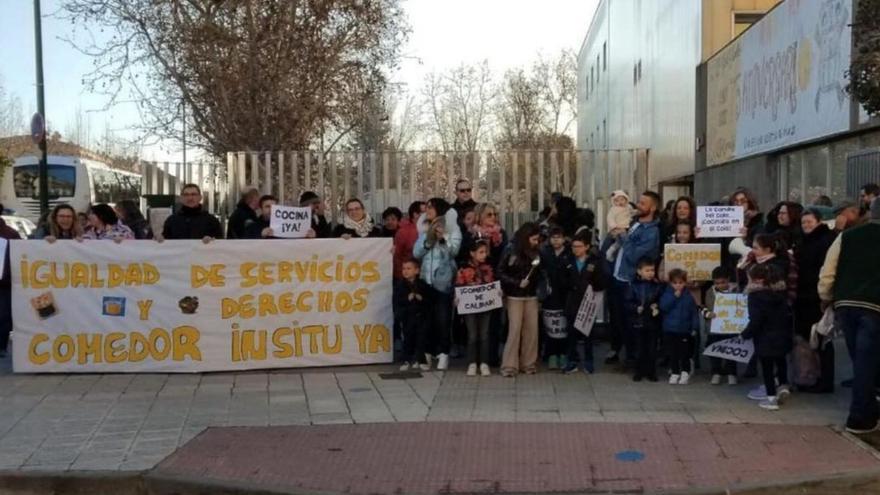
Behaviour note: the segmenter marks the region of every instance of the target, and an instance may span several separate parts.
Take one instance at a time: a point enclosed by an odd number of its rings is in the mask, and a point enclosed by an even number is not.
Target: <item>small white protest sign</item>
[[[715,318],[712,319],[710,333],[715,334],[739,334],[745,329],[748,324],[748,313],[747,296],[744,294],[726,294],[720,293],[716,295],[714,307]]]
[[[542,318],[545,331],[548,337],[555,339],[565,339],[567,336],[567,320],[563,310],[548,310],[546,309],[542,311]]]
[[[719,238],[736,237],[740,236],[740,232],[744,225],[744,211],[742,206],[697,206],[697,228],[699,232],[698,238]]]
[[[748,363],[754,354],[754,341],[751,339],[743,339],[740,337],[732,337],[734,338],[724,340],[708,345],[703,354],[709,357],[714,357],[741,363]]]
[[[593,290],[590,285],[586,291],[580,306],[573,325],[578,331],[582,332],[585,336],[589,337],[593,326],[597,318],[598,313],[601,306],[601,299]]]
[[[273,205],[270,214],[270,228],[272,229],[274,237],[283,238],[305,238],[311,226],[311,207],[293,207]]]
[[[463,315],[481,313],[501,308],[503,304],[500,282],[496,282],[481,285],[460,287],[456,287],[457,309],[459,315]]]

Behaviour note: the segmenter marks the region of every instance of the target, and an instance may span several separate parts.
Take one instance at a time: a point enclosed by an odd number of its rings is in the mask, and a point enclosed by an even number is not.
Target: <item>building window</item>
[[[732,34],[734,38],[739,35],[747,29],[753,24],[762,18],[764,14],[760,12],[733,12],[733,30]]]
[[[594,79],[595,75],[594,74],[594,67],[591,66],[590,73],[590,80],[591,90],[595,88],[595,84]]]
[[[636,85],[641,81],[642,77],[642,64],[641,59],[633,65],[633,84]]]
[[[602,59],[602,69],[603,71],[607,70],[607,42],[603,42]]]
[[[597,81],[598,83],[600,72],[601,74],[600,65],[600,57],[597,53],[596,65]]]

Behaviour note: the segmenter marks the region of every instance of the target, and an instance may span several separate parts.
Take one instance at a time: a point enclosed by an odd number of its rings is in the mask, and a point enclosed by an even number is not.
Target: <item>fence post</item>
[[[284,153],[285,152],[279,150],[278,155],[278,182],[279,186],[278,202],[283,205],[285,201],[286,186],[285,181]]]
[[[265,180],[262,189],[264,192],[264,194],[272,194],[273,185],[272,174],[272,153],[267,151],[264,155],[264,160]]]
[[[332,198],[332,204],[337,204],[339,194],[337,186],[337,171],[336,167],[337,165],[336,152],[332,152],[328,154],[328,162],[331,186],[330,187],[330,195]],[[333,222],[337,221],[335,213],[331,215]]]

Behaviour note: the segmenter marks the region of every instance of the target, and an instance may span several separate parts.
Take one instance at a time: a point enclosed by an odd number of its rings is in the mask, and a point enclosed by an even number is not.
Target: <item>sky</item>
[[[394,82],[401,83],[410,91],[419,91],[426,74],[433,70],[439,72],[460,65],[488,60],[491,69],[499,74],[512,67],[528,65],[541,53],[552,55],[564,48],[579,50],[599,0],[402,0],[412,30],[408,44],[402,50],[404,56],[400,69],[391,77]],[[62,0],[42,0],[43,20],[43,44],[47,118],[52,128],[63,134],[80,107],[88,117],[92,136],[101,135],[107,127],[126,136],[127,129],[141,121],[134,105],[122,103],[105,110],[107,102],[103,96],[90,94],[82,84],[82,77],[92,69],[92,61],[62,39],[72,34],[73,26],[53,15],[59,8]],[[21,98],[26,121],[36,110],[33,19],[33,0],[0,0],[0,74],[7,91]],[[148,147],[142,159],[180,161],[179,145],[167,143]]]

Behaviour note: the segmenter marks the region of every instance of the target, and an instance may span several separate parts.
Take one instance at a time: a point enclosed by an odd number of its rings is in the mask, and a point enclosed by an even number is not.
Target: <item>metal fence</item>
[[[326,202],[333,221],[338,221],[345,200],[355,197],[360,198],[375,218],[388,206],[396,206],[405,210],[411,201],[436,197],[453,198],[455,182],[460,178],[472,180],[474,200],[494,203],[503,217],[506,228],[510,228],[536,216],[548,203],[552,192],[560,192],[575,199],[579,205],[594,208],[601,223],[606,200],[614,189],[624,189],[631,193],[647,187],[648,152],[643,150],[582,151],[578,150],[519,150],[513,151],[445,152],[428,151],[340,152],[297,151],[289,152],[228,152],[225,169],[218,175],[229,178],[225,201],[226,208],[234,206],[242,191],[249,187],[256,187],[264,193],[276,195],[282,204],[296,204],[301,193],[308,190],[318,192]]]
[[[142,175],[141,190],[142,195],[179,195],[182,184],[189,183],[197,184],[203,191],[204,206],[211,212],[223,216],[227,215],[230,207],[225,203],[229,196],[226,169],[223,165],[210,161],[200,161],[183,163],[177,162],[155,162],[141,161],[139,170]]]

